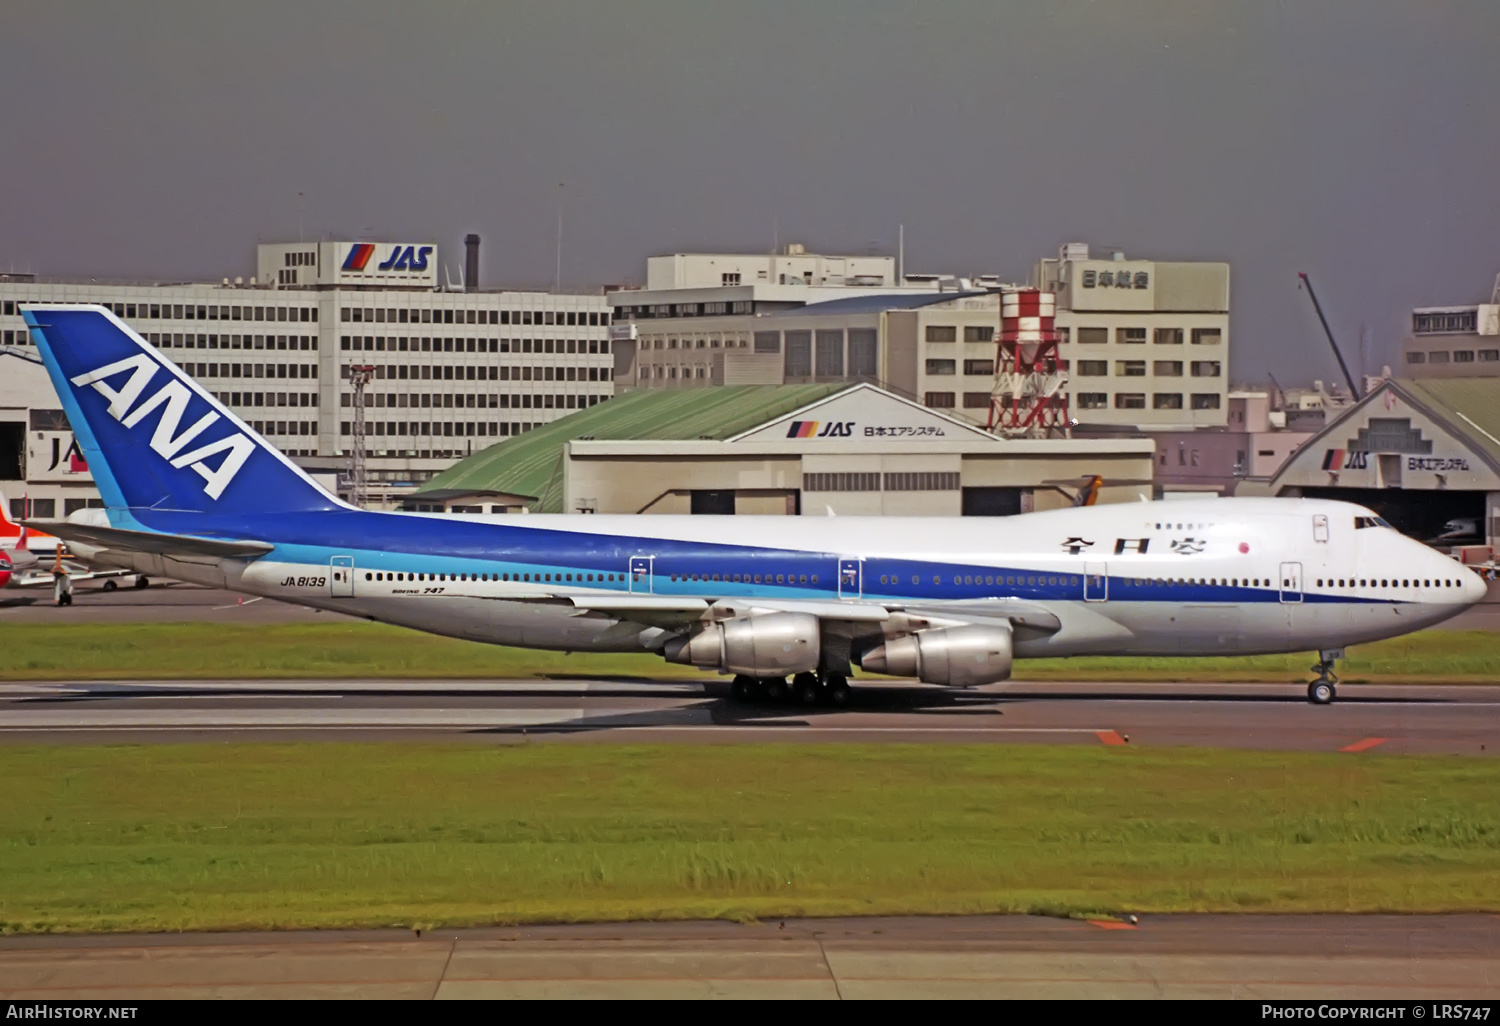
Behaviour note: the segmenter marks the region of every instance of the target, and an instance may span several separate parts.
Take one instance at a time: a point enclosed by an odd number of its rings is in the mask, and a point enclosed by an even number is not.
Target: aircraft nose
[[[1479,574],[1469,568],[1463,568],[1463,588],[1462,593],[1464,602],[1470,605],[1480,602],[1487,596],[1487,583]]]

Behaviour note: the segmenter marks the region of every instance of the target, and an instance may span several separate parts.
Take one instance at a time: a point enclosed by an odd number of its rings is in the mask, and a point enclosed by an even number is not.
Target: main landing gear
[[[1333,671],[1335,661],[1345,655],[1342,649],[1321,650],[1319,654],[1319,662],[1311,668],[1319,677],[1308,685],[1308,697],[1310,702],[1316,705],[1329,705],[1337,698],[1336,686],[1337,678]]]
[[[803,706],[823,705],[837,707],[848,706],[852,696],[846,677],[842,674],[824,673],[801,673],[794,676],[789,685],[785,678],[777,677],[760,678],[743,675],[735,676],[732,686],[732,695],[738,701],[748,703],[762,703],[775,705],[792,704]]]

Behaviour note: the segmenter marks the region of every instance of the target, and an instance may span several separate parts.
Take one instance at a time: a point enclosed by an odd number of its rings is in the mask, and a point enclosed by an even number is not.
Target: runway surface
[[[1142,916],[1134,927],[1121,920],[1090,922],[1019,916],[999,917],[794,920],[743,925],[723,922],[635,923],[428,932],[380,931],[307,933],[0,938],[0,997],[11,999],[292,998],[903,998],[1153,998],[1492,1000],[1500,993],[1500,916]]]
[[[167,581],[155,582],[143,590],[125,586],[110,592],[91,582],[76,586],[73,606],[55,607],[49,589],[8,589],[0,593],[0,623],[84,623],[203,622],[256,624],[329,622],[356,619],[288,603],[239,595],[232,592]]]
[[[1490,757],[1500,751],[1500,686],[1350,685],[1340,688],[1340,701],[1329,707],[1310,706],[1301,685],[1026,683],[963,691],[893,684],[859,686],[849,708],[748,705],[732,701],[722,680],[658,683],[636,680],[573,680],[532,681],[216,681],[0,684],[0,743],[88,743],[253,740],[441,740],[474,743],[634,741],[747,742],[895,741],[1220,747],[1361,753],[1456,754]]]

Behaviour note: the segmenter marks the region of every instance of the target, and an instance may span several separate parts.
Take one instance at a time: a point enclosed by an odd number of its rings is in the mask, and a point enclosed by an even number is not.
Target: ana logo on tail
[[[108,413],[127,428],[134,429],[152,412],[161,409],[149,447],[176,468],[190,467],[205,479],[205,495],[216,501],[233,480],[255,449],[254,443],[241,431],[183,452],[185,448],[222,417],[212,410],[184,429],[180,427],[193,394],[180,380],[170,379],[150,397],[138,402],[160,367],[148,354],[141,353],[71,378],[75,387],[91,386],[109,401]],[[109,380],[125,374],[130,376],[118,390],[109,385]],[[209,458],[222,453],[223,457],[217,467],[209,466]]]

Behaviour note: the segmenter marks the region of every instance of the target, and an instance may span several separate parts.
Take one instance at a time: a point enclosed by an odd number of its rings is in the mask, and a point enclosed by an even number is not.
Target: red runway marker
[[[1388,739],[1381,737],[1366,738],[1343,747],[1339,749],[1340,752],[1353,753],[1361,752],[1383,744]]]
[[[1134,930],[1138,928],[1136,925],[1117,920],[1087,920],[1090,924],[1098,928],[1108,930]]]
[[[1101,730],[1095,732],[1100,741],[1105,745],[1118,746],[1122,746],[1128,743],[1116,730]]]

